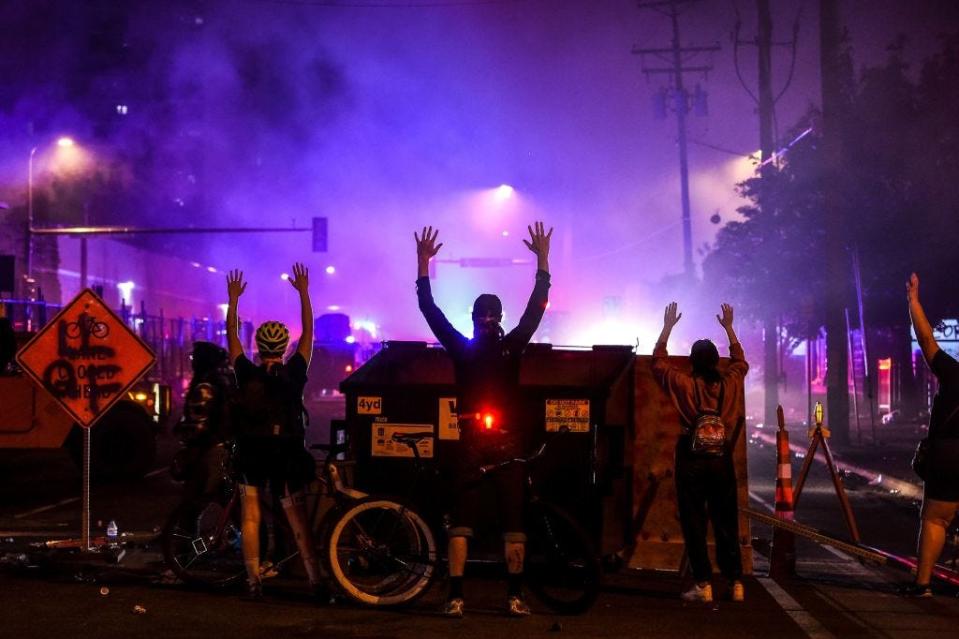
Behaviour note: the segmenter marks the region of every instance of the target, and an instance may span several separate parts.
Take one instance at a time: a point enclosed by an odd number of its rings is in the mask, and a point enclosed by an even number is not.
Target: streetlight
[[[33,238],[34,221],[33,188],[34,158],[39,148],[39,145],[32,147],[29,153],[28,162],[28,196],[27,227],[26,231],[27,241],[25,267],[25,278],[27,283],[33,283],[32,270]],[[77,145],[71,137],[65,136],[61,136],[56,141],[57,148],[62,150],[75,149]]]

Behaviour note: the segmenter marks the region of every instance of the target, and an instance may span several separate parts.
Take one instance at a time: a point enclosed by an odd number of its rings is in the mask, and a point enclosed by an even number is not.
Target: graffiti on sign
[[[148,347],[90,290],[84,290],[17,354],[17,358],[22,368],[41,385],[83,426],[89,426],[152,366],[155,358]]]

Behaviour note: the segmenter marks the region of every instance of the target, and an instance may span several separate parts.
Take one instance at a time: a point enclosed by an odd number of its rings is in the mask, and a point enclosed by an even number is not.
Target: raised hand
[[[678,323],[682,316],[682,313],[678,313],[678,306],[676,302],[672,302],[666,306],[664,314],[664,330],[669,331]]]
[[[728,329],[732,328],[734,317],[734,310],[732,306],[724,302],[721,306],[722,315],[717,314],[716,316],[717,320],[723,328]]]
[[[290,283],[299,293],[304,294],[308,293],[309,282],[308,271],[307,267],[301,263],[294,263],[292,270],[292,276],[287,279]]]
[[[916,273],[911,273],[910,277],[906,284],[907,300],[911,302],[919,300],[919,279]]]
[[[246,288],[247,284],[243,280],[243,272],[237,269],[229,271],[227,278],[227,283],[228,295],[231,300],[237,300],[242,295]]]
[[[528,230],[530,235],[530,240],[522,240],[528,249],[537,255],[537,257],[545,259],[549,255],[551,237],[553,232],[553,227],[546,234],[543,222],[535,222],[533,226],[528,226]]]
[[[436,240],[438,235],[438,229],[434,231],[432,226],[423,228],[421,236],[414,232],[414,238],[416,242],[417,256],[420,262],[427,262],[436,255],[443,244],[436,244]]]

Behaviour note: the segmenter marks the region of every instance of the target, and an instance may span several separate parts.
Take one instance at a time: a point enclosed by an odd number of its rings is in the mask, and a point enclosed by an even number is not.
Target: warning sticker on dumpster
[[[433,446],[434,440],[432,424],[402,424],[374,423],[372,427],[371,448],[371,455],[375,457],[403,457],[414,458],[414,452],[406,442],[396,440],[395,436],[428,435],[419,440],[416,445],[420,457],[427,458],[433,458]]]
[[[84,289],[50,322],[21,349],[16,358],[21,368],[52,395],[80,426],[89,428],[153,365],[155,358],[149,347],[90,289]]]
[[[547,399],[545,411],[545,428],[547,432],[558,432],[562,430],[567,430],[571,432],[589,432],[590,422],[590,403],[588,399]]]
[[[440,440],[459,440],[460,434],[458,424],[457,401],[455,397],[440,397],[438,400],[439,404],[438,435]]]

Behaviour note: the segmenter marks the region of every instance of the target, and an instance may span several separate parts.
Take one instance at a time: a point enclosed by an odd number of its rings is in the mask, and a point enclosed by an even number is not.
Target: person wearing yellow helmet
[[[242,548],[248,576],[248,599],[262,598],[260,571],[260,522],[259,491],[269,488],[279,500],[292,529],[312,590],[320,597],[325,595],[304,506],[302,487],[316,476],[314,460],[304,446],[305,424],[302,398],[312,353],[313,337],[313,314],[309,294],[308,269],[298,262],[293,267],[289,283],[299,292],[302,328],[296,351],[284,362],[284,356],[290,343],[290,331],[283,323],[269,320],[258,327],[255,337],[260,365],[256,365],[244,354],[238,331],[237,301],[246,289],[242,271],[234,270],[227,275],[228,296],[227,331],[229,356],[237,377],[238,397],[234,425],[237,435],[236,464],[242,498]]]

